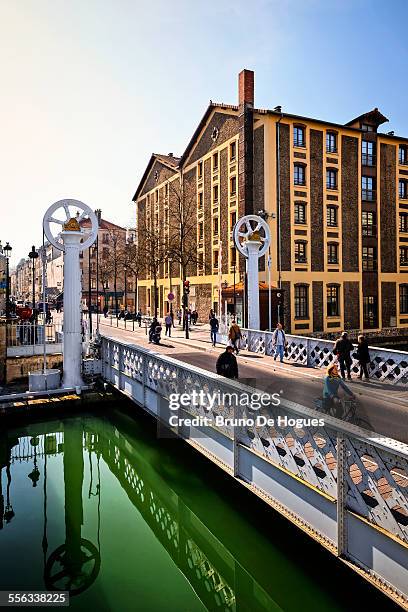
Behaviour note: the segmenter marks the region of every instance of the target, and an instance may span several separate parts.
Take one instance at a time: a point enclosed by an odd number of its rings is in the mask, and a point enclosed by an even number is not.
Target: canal
[[[156,424],[133,406],[133,416],[112,406],[97,415],[90,413],[34,422],[0,431],[0,590],[70,590],[70,610],[181,612],[215,610],[256,612],[273,610],[294,611],[334,611],[358,609],[356,597],[362,598],[366,609],[397,610],[395,606],[301,532],[182,441],[157,437]]]

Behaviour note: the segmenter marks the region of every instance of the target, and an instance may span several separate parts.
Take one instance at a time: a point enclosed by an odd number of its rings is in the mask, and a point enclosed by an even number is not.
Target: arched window
[[[306,167],[304,164],[300,163],[295,163],[294,166],[294,184],[297,185],[305,186],[306,184]]]
[[[333,131],[328,131],[326,134],[326,152],[329,153],[337,153],[337,133]]]
[[[328,264],[338,264],[339,260],[338,253],[338,247],[339,247],[338,243],[334,242],[330,242],[327,246],[327,258]]]
[[[294,204],[294,222],[297,224],[306,224],[306,202],[302,201],[296,201]]]
[[[307,242],[303,240],[299,240],[295,241],[295,263],[307,263]]]
[[[338,171],[337,169],[333,168],[328,168],[326,171],[326,185],[327,189],[337,189],[338,183],[337,179]]]
[[[340,316],[340,286],[337,284],[331,284],[327,286],[326,290],[327,304],[327,317],[336,317]]]
[[[306,130],[305,126],[301,125],[295,125],[293,129],[293,143],[295,147],[305,147],[306,145],[306,140],[305,136],[306,134]]]
[[[304,284],[296,284],[294,287],[294,298],[295,318],[300,319],[304,319],[309,317],[309,298],[309,289],[308,285]]]
[[[401,284],[399,287],[400,310],[400,314],[408,314],[408,284]]]

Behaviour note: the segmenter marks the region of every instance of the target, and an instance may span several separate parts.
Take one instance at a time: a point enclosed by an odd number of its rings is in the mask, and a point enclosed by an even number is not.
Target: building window
[[[213,170],[214,172],[218,170],[218,163],[219,157],[218,152],[217,152],[213,154],[212,160],[213,166]]]
[[[236,267],[237,261],[237,251],[235,247],[232,247],[230,250],[230,263],[231,267]]]
[[[338,208],[335,206],[327,206],[326,216],[327,222],[327,226],[330,227],[337,227],[338,225]]]
[[[297,147],[305,147],[305,128],[301,126],[294,126],[293,132],[294,146]]]
[[[376,213],[369,211],[362,211],[362,232],[363,236],[376,236]]]
[[[109,248],[105,247],[104,247],[102,251],[102,259],[108,259],[109,257]]]
[[[236,158],[236,141],[234,141],[230,143],[230,160],[231,162],[235,160]]]
[[[295,244],[295,263],[307,263],[307,259],[306,248],[307,243],[304,241],[296,241]]]
[[[374,143],[372,142],[363,140],[362,143],[362,164],[366,166],[374,166]]]
[[[214,236],[218,236],[219,232],[219,218],[217,217],[216,216],[213,220],[213,234]]]
[[[102,237],[102,240],[103,244],[108,244],[109,242],[109,234],[105,233],[104,233]]]
[[[402,233],[408,233],[408,213],[400,213],[399,216],[399,231]]]
[[[400,285],[399,289],[400,293],[399,295],[400,299],[400,314],[408,314],[408,284],[403,284],[405,285]]]
[[[96,290],[96,281],[95,279],[91,279],[91,288],[92,290]]]
[[[326,185],[327,189],[337,189],[337,170],[333,169],[327,169],[326,174]]]
[[[219,251],[217,250],[216,249],[213,253],[213,265],[214,269],[218,270],[219,262]]]
[[[305,174],[305,166],[302,164],[297,164],[299,163],[295,164],[294,165],[294,184],[297,185],[302,185],[302,186],[306,185]]]
[[[168,196],[168,188],[169,186],[167,182],[165,185],[165,198],[169,197]]]
[[[237,180],[236,176],[232,176],[230,180],[230,195],[232,196],[236,195]]]
[[[329,243],[328,246],[328,252],[327,250],[328,258],[328,263],[331,264],[338,264],[338,244],[336,243]]]
[[[406,267],[404,266],[408,266],[408,246],[403,246],[401,247],[400,248],[400,265]]]
[[[407,165],[408,163],[408,149],[407,145],[399,145],[399,164],[403,165]]]
[[[202,273],[204,269],[204,256],[203,252],[200,252],[198,255],[198,269],[199,273]]]
[[[363,246],[362,253],[362,267],[363,271],[375,271],[377,267],[376,254],[376,248],[371,246]]]
[[[339,285],[328,285],[326,290],[327,302],[327,317],[336,317],[340,316],[340,289]]]
[[[374,181],[372,177],[366,176],[362,176],[362,199],[366,201],[374,201],[375,197],[374,196]]]
[[[375,328],[377,325],[377,296],[363,296],[363,322],[364,328]]]
[[[295,318],[300,319],[304,319],[308,318],[308,285],[295,285],[294,289],[295,293],[294,295],[295,309]]]
[[[203,207],[203,192],[199,192],[198,195],[198,208],[201,210]]]
[[[399,182],[399,195],[400,199],[408,199],[408,181],[400,179]]]
[[[235,211],[232,211],[230,215],[230,226],[231,232],[232,232],[235,226],[237,218],[237,215]],[[232,238],[232,233],[231,235],[231,240]]]
[[[218,201],[219,190],[218,185],[215,185],[213,188],[213,199],[214,203],[217,203]]]
[[[294,211],[295,219],[294,217],[295,224],[306,224],[306,204],[302,202],[295,202],[294,207]]]
[[[204,238],[204,225],[201,221],[198,225],[198,236],[199,242],[202,242]]]
[[[363,132],[364,131],[369,132],[373,132],[375,131],[373,126],[366,124],[362,124],[361,128]]]
[[[333,132],[327,132],[326,137],[326,151],[329,153],[336,153],[337,151],[337,134]]]
[[[159,192],[157,189],[155,192],[155,202],[158,203],[159,199]]]
[[[201,179],[203,176],[203,163],[201,160],[198,164],[197,169],[198,179]]]

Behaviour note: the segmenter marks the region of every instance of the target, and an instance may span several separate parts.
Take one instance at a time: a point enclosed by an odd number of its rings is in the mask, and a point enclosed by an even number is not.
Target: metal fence
[[[325,368],[335,361],[336,357],[333,353],[334,341],[326,340],[310,337],[286,334],[287,345],[285,353],[286,361],[303,365],[308,367]],[[389,349],[383,349],[371,346],[369,348],[371,361],[370,366],[370,377],[375,380],[391,384],[408,385],[408,353]],[[273,355],[274,351],[272,339],[273,332],[260,331],[241,328],[242,335],[241,346],[245,350],[266,355]],[[359,371],[359,363],[353,352],[351,369],[356,375]],[[228,337],[224,334],[220,334],[220,341],[226,342]]]
[[[27,322],[25,323],[13,323],[8,326],[7,341],[7,355],[10,356],[39,354],[43,351],[45,341],[47,353],[56,353],[62,351],[62,323],[36,324]]]
[[[236,400],[244,394],[252,396],[256,390],[163,355],[103,337],[102,342],[103,377],[163,422],[171,412],[168,401],[171,393],[192,395],[193,390],[223,398],[212,405],[205,399],[198,405],[191,402],[178,411],[179,416],[210,418],[211,425],[175,426],[174,431],[280,512],[370,580],[404,604],[408,605],[408,446],[284,399],[279,406],[265,408],[255,414],[274,421],[259,424],[252,409]],[[322,419],[325,421],[310,426],[300,425],[295,419]],[[217,424],[216,416],[224,416],[224,422]],[[237,424],[226,419],[245,419]],[[373,555],[374,548],[381,552]]]

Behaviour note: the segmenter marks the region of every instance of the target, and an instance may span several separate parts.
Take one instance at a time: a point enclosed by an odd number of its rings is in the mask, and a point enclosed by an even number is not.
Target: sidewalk
[[[309,379],[322,380],[326,373],[324,368],[309,367],[293,362],[276,362],[272,356],[240,349],[238,360],[240,362],[272,370],[279,371],[293,377],[304,377]],[[210,329],[208,324],[198,324],[191,327],[189,340],[185,338],[185,333],[179,325],[172,329],[170,339],[162,334],[162,344],[171,339],[172,343],[206,352],[221,353],[226,345],[218,344],[213,348],[210,338]],[[404,402],[408,401],[408,392],[403,388],[375,381],[366,382],[354,377],[348,383],[360,391],[381,395],[385,398],[392,396],[393,400]],[[116,319],[112,319],[112,327],[109,319],[100,318],[100,324],[101,330],[118,329],[125,330],[138,337],[142,337],[147,340],[145,327],[140,327],[136,324],[133,332],[132,321],[126,322],[126,329],[122,319],[116,328]],[[95,318],[95,329],[96,327],[96,316]]]

